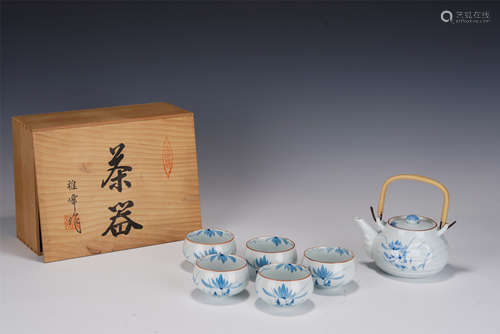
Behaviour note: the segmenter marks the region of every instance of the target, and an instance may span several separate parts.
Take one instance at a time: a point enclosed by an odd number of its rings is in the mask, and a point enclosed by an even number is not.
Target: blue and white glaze
[[[218,254],[219,252],[213,247],[210,248],[203,251],[198,252],[198,253],[195,252],[193,253],[195,260],[199,259],[205,256],[210,255]]]
[[[247,260],[248,265],[252,268],[257,271],[259,268],[271,263],[267,256],[265,255],[261,256],[263,257],[258,258],[257,257],[253,263],[253,261],[251,262]]]
[[[257,295],[268,304],[279,307],[288,307],[297,305],[306,301],[310,296],[313,289],[313,285],[310,272],[306,267],[299,265],[288,263],[276,264],[268,265],[260,269],[257,275],[255,284]]]
[[[278,247],[283,244],[285,246],[289,245],[291,241],[285,238],[281,238],[277,236],[273,236],[266,239],[266,241],[269,241],[273,243],[275,247]]]
[[[193,282],[196,288],[211,296],[219,297],[223,297],[235,295],[244,290],[248,283],[249,277],[248,267],[244,259],[236,255],[228,255],[221,253],[211,255],[197,260],[193,271]]]
[[[287,238],[275,236],[265,236],[263,237],[259,237],[248,240],[246,244],[246,252],[245,256],[248,264],[256,273],[263,266],[274,263],[295,263],[297,260],[297,255],[294,241]]]
[[[435,228],[436,224],[432,219],[425,217],[421,217],[413,214],[405,216],[397,216],[389,219],[388,222],[391,226],[401,229],[416,231],[422,231]]]
[[[233,234],[230,232],[218,229],[207,228],[188,233],[183,245],[183,253],[186,260],[193,264],[199,259],[205,256],[212,255],[219,253],[230,254],[235,254],[236,250],[236,246]]]
[[[245,282],[234,283],[230,283],[229,280],[225,279],[223,275],[219,274],[216,278],[212,278],[208,281],[201,279],[202,284],[208,289],[208,294],[219,297],[226,296],[230,296],[235,294],[235,290],[241,287]]]
[[[402,272],[407,271],[411,271],[415,272],[420,271],[424,271],[426,265],[432,257],[432,251],[426,242],[416,241],[414,237],[407,244],[399,240],[393,240],[389,242],[386,240],[381,243],[382,248],[384,249],[383,253],[385,261],[390,264],[398,270]]]
[[[302,264],[310,270],[315,288],[335,288],[340,287],[348,283],[354,278],[355,272],[355,258],[353,252],[345,248],[339,247],[314,247],[307,249],[304,253],[304,258]]]
[[[371,227],[361,218],[353,219],[360,227],[364,235],[364,248],[367,253],[381,270],[396,276],[408,278],[420,278],[436,274],[444,268],[448,259],[448,244],[443,234],[447,229],[447,225],[439,230],[436,223],[430,218],[414,215],[392,217],[386,222],[379,220]]]

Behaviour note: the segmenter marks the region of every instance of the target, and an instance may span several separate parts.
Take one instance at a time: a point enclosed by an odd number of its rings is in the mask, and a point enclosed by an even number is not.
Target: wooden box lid
[[[191,115],[193,114],[178,107],[164,102],[159,103],[154,103],[123,106],[119,106],[104,108],[87,109],[48,113],[16,116],[12,119],[23,124],[26,128],[34,132],[54,129],[58,128],[79,127],[91,125],[106,124],[121,122],[144,120],[162,118],[177,117],[183,115]]]

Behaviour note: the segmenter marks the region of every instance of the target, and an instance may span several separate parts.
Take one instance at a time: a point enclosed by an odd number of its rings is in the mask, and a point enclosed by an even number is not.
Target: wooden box
[[[15,182],[17,237],[48,262],[174,241],[183,239],[187,232],[200,228],[201,222],[193,114],[167,103],[153,103],[149,104],[62,112],[36,115],[17,116],[12,118]]]

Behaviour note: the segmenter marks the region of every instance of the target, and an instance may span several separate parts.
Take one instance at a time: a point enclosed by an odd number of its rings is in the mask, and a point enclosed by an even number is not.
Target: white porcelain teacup
[[[251,239],[246,242],[246,253],[245,255],[247,262],[252,269],[256,272],[262,267],[269,264],[284,263],[296,263],[297,259],[297,254],[294,242],[288,238],[275,236],[264,236]]]
[[[220,229],[214,229],[208,228],[206,229],[202,229],[188,233],[183,245],[183,252],[186,260],[195,265],[196,260],[208,255],[214,255],[219,253],[230,254],[236,254],[236,245],[234,240],[234,236],[231,232]]]
[[[320,288],[334,288],[342,286],[348,283],[354,278],[355,270],[355,257],[353,252],[345,248],[339,247],[329,247],[321,246],[319,247],[313,247],[305,250],[302,264],[310,270],[315,287]]]
[[[235,295],[243,291],[248,284],[249,274],[247,263],[242,257],[235,255],[228,255],[221,253],[205,256],[197,260],[193,272],[193,282],[196,287],[207,294],[218,297],[230,296]]]
[[[273,264],[264,266],[258,271],[255,285],[257,294],[262,300],[271,305],[282,307],[294,306],[305,302],[309,297],[313,289],[313,283],[311,278],[311,274],[307,268],[301,265],[285,263]]]

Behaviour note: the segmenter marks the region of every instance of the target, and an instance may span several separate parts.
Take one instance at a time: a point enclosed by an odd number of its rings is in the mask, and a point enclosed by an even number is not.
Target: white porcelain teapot
[[[378,267],[388,273],[399,277],[414,278],[426,277],[437,273],[443,269],[447,262],[448,256],[448,245],[443,235],[455,222],[448,224],[446,222],[449,203],[449,195],[447,189],[438,181],[419,175],[404,174],[391,177],[385,181],[382,187],[376,216],[371,208],[373,218],[375,221],[374,228],[370,227],[362,218],[354,218],[354,222],[359,225],[364,235],[364,247],[369,256],[373,259]],[[396,180],[414,180],[428,183],[437,187],[443,192],[444,198],[440,224],[429,218],[412,214],[393,217],[384,222],[382,218],[386,191],[389,184]]]

